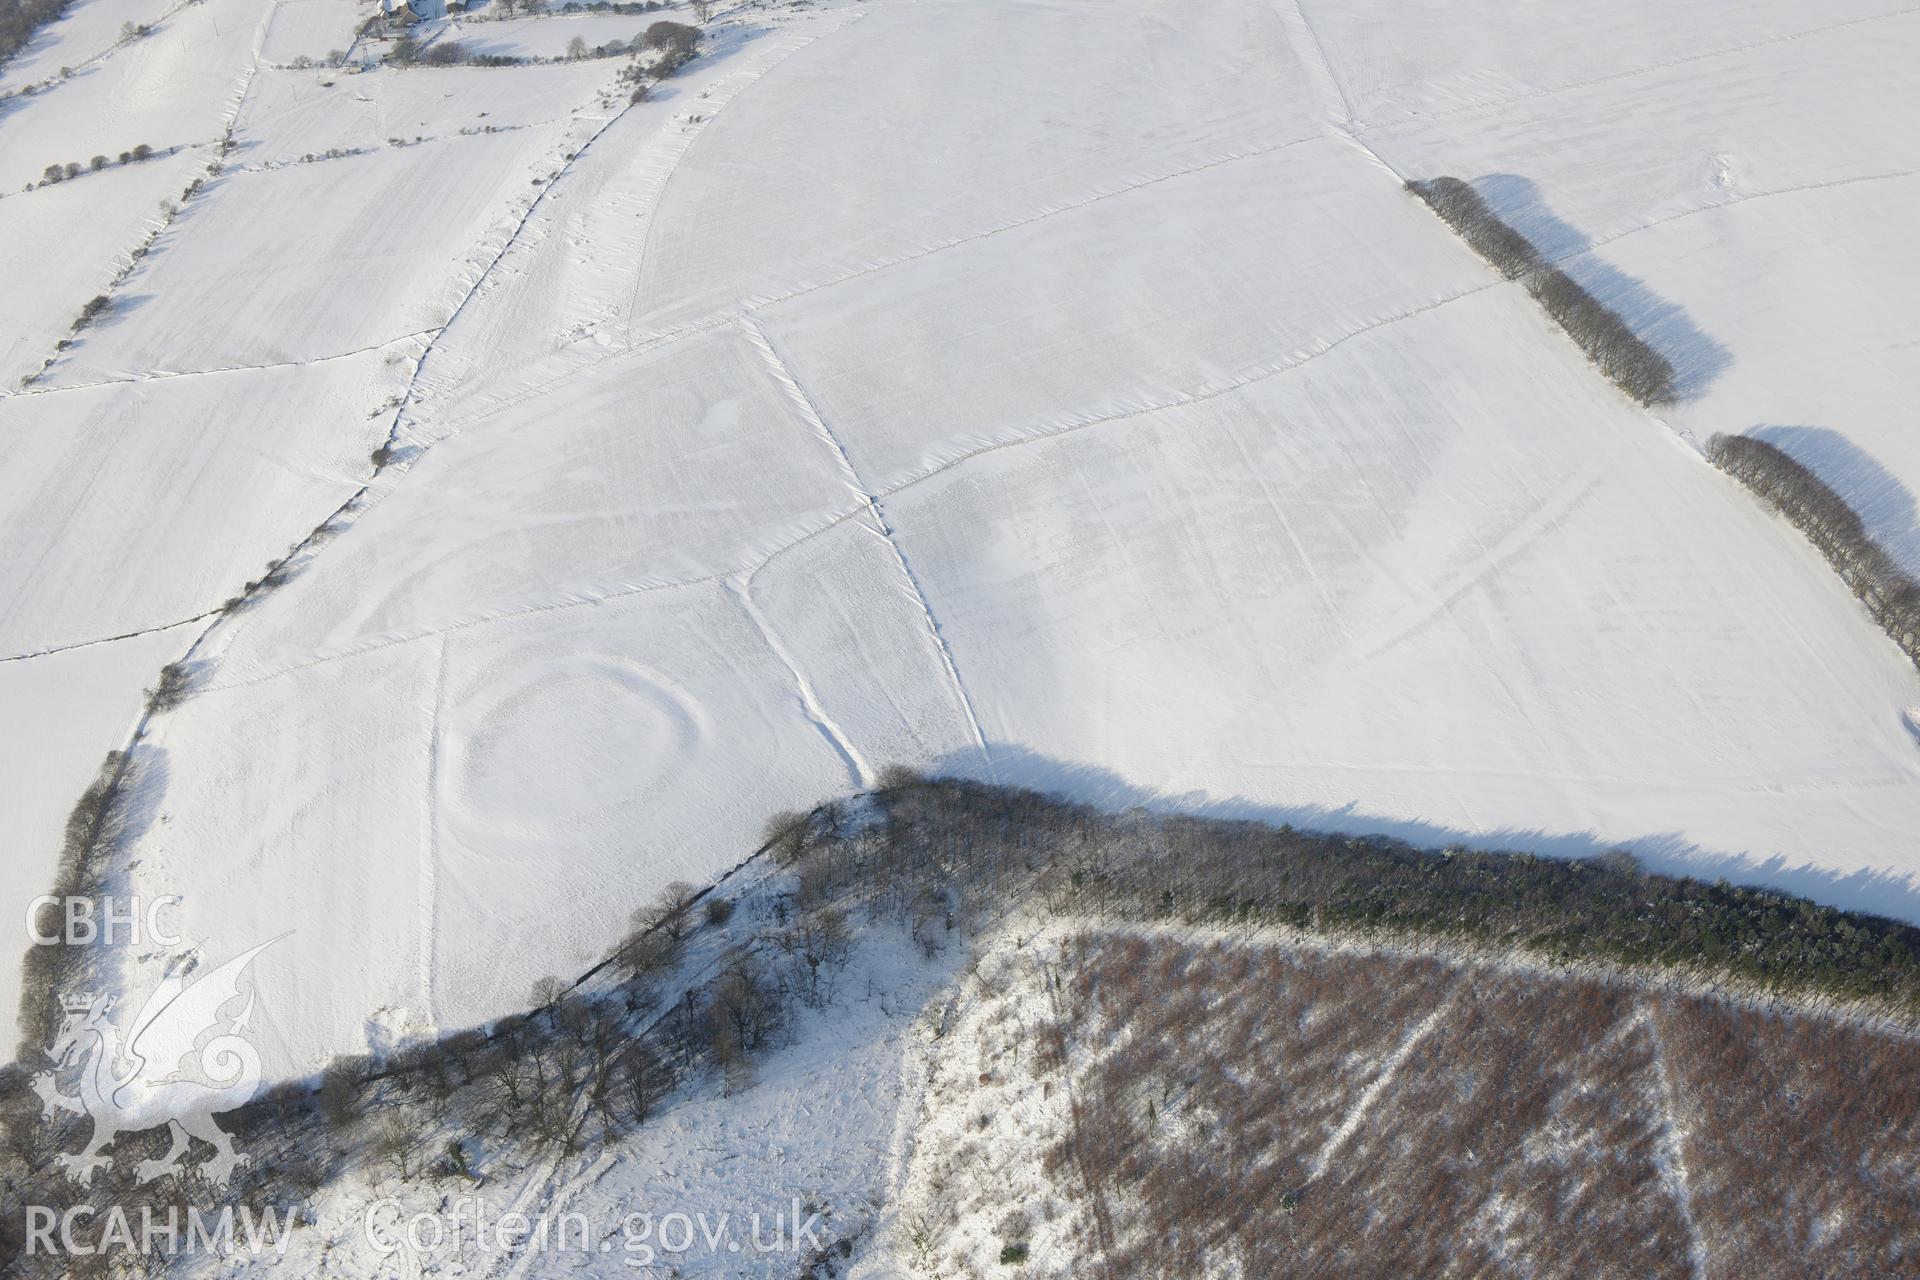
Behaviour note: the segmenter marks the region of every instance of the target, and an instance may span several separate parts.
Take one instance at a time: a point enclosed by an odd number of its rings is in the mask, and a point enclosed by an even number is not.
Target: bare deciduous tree
[[[676,947],[682,942],[692,923],[692,907],[698,896],[698,890],[686,881],[673,881],[663,889],[656,904],[645,913],[636,917],[637,923],[662,935]]]
[[[750,1057],[763,1049],[779,1021],[777,994],[760,958],[750,950],[738,947],[725,956],[718,975],[709,986],[709,1020],[715,1036],[715,1047],[724,1062]]]
[[[405,1181],[411,1176],[410,1164],[415,1138],[413,1126],[401,1116],[393,1115],[383,1119],[377,1127],[369,1143],[369,1154],[376,1163],[386,1168]]]

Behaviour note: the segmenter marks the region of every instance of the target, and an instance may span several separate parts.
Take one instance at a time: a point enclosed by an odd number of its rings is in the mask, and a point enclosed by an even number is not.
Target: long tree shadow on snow
[[[1670,361],[1678,400],[1697,400],[1732,363],[1732,353],[1695,324],[1683,307],[1657,294],[1642,282],[1595,256],[1593,240],[1554,213],[1533,179],[1499,172],[1474,180],[1472,185],[1502,220],[1526,237],[1542,257],[1559,268],[1618,316],[1643,340]]]
[[[1839,432],[1825,427],[1782,425],[1758,425],[1746,433],[1779,448],[1810,469],[1838,493],[1859,516],[1869,535],[1906,571],[1920,574],[1920,509],[1911,490],[1878,461]]]

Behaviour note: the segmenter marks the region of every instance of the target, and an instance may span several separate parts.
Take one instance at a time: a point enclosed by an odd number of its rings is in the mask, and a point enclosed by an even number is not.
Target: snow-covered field
[[[355,491],[385,430],[370,414],[400,388],[415,343],[404,341],[339,360],[144,378],[0,400],[0,428],[12,441],[11,464],[0,476],[6,503],[0,522],[11,553],[0,566],[0,654],[10,655],[81,644],[130,631],[163,626],[221,605]],[[123,500],[129,489],[150,489],[150,500],[136,505]],[[112,578],[96,577],[104,565],[116,566]]]
[[[162,151],[178,146],[202,147],[217,140],[236,106],[247,91],[270,8],[256,0],[200,0],[174,10],[145,37],[118,45],[118,21],[111,35],[75,34],[73,44],[98,58],[74,59],[74,75],[30,97],[18,96],[0,104],[0,191],[17,192],[27,181],[37,181],[48,164],[87,163],[95,153],[113,157],[142,143]],[[121,8],[98,0],[75,6],[71,20],[98,24],[97,11]],[[144,2],[125,5],[123,20],[152,21]],[[113,198],[95,188],[103,213]]]
[[[0,69],[0,92],[10,92],[58,78],[63,70],[78,71],[109,54],[122,43],[126,24],[158,26],[183,6],[179,0],[75,0],[62,20],[39,29],[34,38]]]
[[[111,168],[53,186],[0,199],[0,237],[16,270],[33,263],[31,280],[22,277],[22,288],[36,305],[9,308],[0,314],[0,382],[10,389],[40,371],[60,340],[71,338],[70,326],[86,301],[107,291],[121,270],[132,263],[132,255],[161,224],[160,202],[173,199],[203,169],[204,161],[188,150],[144,162]]]
[[[1766,883],[1920,921],[1920,680],[1804,541],[1698,456],[1709,433],[1758,431],[1814,464],[1915,567],[1920,258],[1902,229],[1920,220],[1920,15],[1888,4],[1561,7],[1009,0],[722,9],[701,59],[631,106],[612,58],[545,68],[291,69],[348,43],[361,7],[310,0],[203,0],[45,91],[0,108],[0,228],[8,243],[0,432],[0,771],[8,912],[50,884],[62,820],[106,750],[122,746],[160,665],[193,650],[198,694],[149,726],[165,787],[125,859],[138,893],[182,895],[181,931],[217,959],[291,930],[261,962],[262,1017],[282,1072],[407,1031],[460,1027],[519,1005],[532,978],[588,962],[667,879],[703,879],[751,849],[768,813],[857,787],[894,760],[1058,789],[1110,804],[1155,803],[1566,854],[1630,845],[1657,867]],[[1462,176],[1680,365],[1689,395],[1655,416],[1623,399],[1536,309],[1399,186],[1438,173]],[[457,38],[537,54],[639,33],[650,16],[473,22]],[[190,179],[223,160],[39,383],[18,389]],[[142,143],[180,154],[23,193],[44,167]],[[112,44],[101,0],[85,0],[29,53]],[[330,530],[243,611],[203,618],[331,516]]]
[[[287,63],[303,57],[318,62],[337,52],[344,53],[353,45],[357,28],[370,13],[363,7],[338,0],[281,0],[274,7],[262,46],[262,59],[274,63]]]
[[[242,170],[280,166],[337,150],[370,150],[432,138],[435,145],[457,145],[463,134],[568,123],[587,113],[600,114],[594,91],[608,80],[610,63],[518,68],[503,76],[498,69],[453,67],[416,71],[382,68],[361,73],[283,68],[263,69],[238,118],[233,163]]]

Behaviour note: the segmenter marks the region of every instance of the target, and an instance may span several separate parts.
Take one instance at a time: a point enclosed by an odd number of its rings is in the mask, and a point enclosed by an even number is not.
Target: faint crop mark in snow
[[[372,477],[333,510],[279,563],[283,565],[318,548],[325,534],[342,532],[346,522],[364,514],[373,491],[373,480],[390,467],[404,474],[434,442],[426,443],[408,453],[400,453],[402,428],[423,380],[423,373],[441,341],[513,248],[553,188],[630,107],[631,103],[607,119],[564,161],[529,203],[498,250],[478,274],[439,328],[429,331],[403,391],[397,399],[382,450],[395,460],[378,464]],[[216,616],[201,641],[219,629],[224,616]]]
[[[1481,555],[1450,573],[1446,580],[1433,585],[1416,604],[1416,616],[1394,626],[1390,634],[1375,637],[1358,661],[1368,664],[1417,635],[1443,615],[1450,615],[1456,602],[1487,580],[1494,577],[1542,537],[1559,529],[1561,520],[1580,507],[1600,484],[1602,477],[1589,471],[1571,477],[1545,499],[1537,499],[1529,511],[1490,546],[1481,540]]]
[[[851,488],[863,502],[877,532],[885,539],[907,586],[918,605],[957,700],[966,717],[976,746],[991,771],[992,757],[970,697],[923,590],[882,511],[877,497],[862,480],[840,440],[820,415],[811,397],[807,394],[757,318],[749,315],[742,317],[741,328],[769,366],[770,371],[818,437],[835,457]]]
[[[808,677],[778,637],[770,622],[760,610],[752,595],[752,574],[742,579],[733,581],[731,585],[744,610],[770,649],[786,668],[793,680],[806,715],[847,763],[855,788],[863,790],[872,785],[875,775],[868,761],[821,703]]]
[[[1911,178],[1920,173],[1920,169],[1906,168],[1753,191],[1744,191],[1727,188],[1727,198],[1714,200],[1592,238],[1582,246],[1548,257],[1550,263],[1560,265],[1618,241],[1667,224],[1768,199],[1862,184]]]
[[[269,567],[269,572],[226,606],[186,621],[206,623],[187,647],[180,661],[191,661],[210,648],[246,613],[246,606],[285,577],[282,571],[302,560],[311,560],[331,536],[342,531],[346,522],[364,510],[363,502],[373,486],[370,479],[312,528],[310,532]],[[564,162],[535,196],[500,249],[478,276],[444,323],[422,347],[405,391],[396,404],[387,439],[388,449],[395,447],[410,402],[420,384],[421,372],[437,344],[510,250],[554,185],[627,108],[623,108],[608,119]],[[105,804],[114,805],[136,749],[146,736],[156,712],[151,705],[139,717],[127,739],[120,766],[108,783]],[[276,5],[269,5],[255,34],[252,65],[241,86],[227,120],[227,137],[231,137],[234,124],[259,71],[261,48]],[[380,464],[375,474],[390,464]]]
[[[914,473],[871,495],[859,489],[860,500],[846,509],[823,515],[814,526],[753,562],[683,578],[661,578],[594,591],[574,592],[564,599],[537,602],[430,625],[363,637],[359,642],[308,656],[239,680],[207,685],[207,693],[247,687],[331,662],[431,636],[511,619],[593,605],[657,591],[695,587],[757,571],[781,556],[849,522],[870,514],[878,504],[987,454],[1049,440],[1096,427],[1133,420],[1213,400],[1299,368],[1366,334],[1507,284],[1498,278],[1359,326],[1302,355],[1290,357],[1215,385],[1183,392],[1153,404],[1066,421],[982,445]],[[956,673],[954,679],[983,758],[992,761],[983,734]],[[902,556],[901,565],[915,594],[925,601]],[[890,529],[882,520],[876,533],[887,538],[899,557]],[[943,656],[946,647],[935,629]]]
[[[1316,134],[1236,151],[1149,177],[1100,189],[1088,195],[1009,220],[980,231],[965,234],[777,294],[757,298],[745,306],[730,306],[688,322],[633,338],[625,348],[605,351],[575,366],[444,424],[449,438],[542,395],[612,360],[656,352],[774,307],[828,289],[1038,224],[1049,219],[1197,174],[1306,145],[1329,142],[1328,135]],[[628,325],[637,306],[642,273],[636,273],[634,298],[629,307]],[[671,175],[670,168],[658,178],[661,188]],[[1357,139],[1348,139],[1368,151]]]
[[[1310,75],[1321,82],[1339,102],[1343,116],[1336,126],[1344,130],[1357,126],[1356,113],[1352,102],[1334,70],[1324,44],[1313,27],[1300,0],[1291,0],[1291,15],[1283,11],[1280,16],[1283,23],[1291,29],[1296,23],[1304,39],[1295,44],[1307,46],[1301,59]]]
[[[670,135],[664,149],[649,157],[653,170],[647,202],[640,215],[645,221],[625,319],[626,345],[631,348],[639,344],[633,336],[633,321],[638,314],[652,240],[653,219],[680,164],[716,114],[732,102],[742,92],[794,52],[865,17],[862,11],[836,17],[820,31],[791,32],[784,40],[775,42],[740,68],[711,85],[703,95],[703,111],[687,120],[677,134]],[[712,328],[732,317],[725,315],[705,327]]]
[[[1107,201],[1218,168],[1274,154],[1299,146],[1329,142],[1329,135],[1318,133],[1232,152],[1141,179],[1097,189],[1090,194],[1002,222],[984,230],[963,234],[781,293],[757,298],[742,307],[729,307],[706,316],[634,339],[631,349],[634,353],[654,351],[783,303],[1012,232]],[[474,421],[499,411],[492,406],[467,420]]]
[[[1302,146],[1336,140],[1352,145],[1385,172],[1399,178],[1399,171],[1356,132],[1331,135],[1319,134],[1241,151],[1103,191],[1009,221],[986,230],[965,235],[783,293],[756,299],[746,307],[733,307],[634,339],[625,350],[610,351],[447,423],[449,436],[472,428],[609,362],[627,356],[653,353],[773,307],[874,274],[954,250],[1105,201],[1202,172]],[[1670,222],[1727,209],[1746,202],[1830,188],[1913,177],[1920,170],[1903,169],[1757,191],[1732,193],[1729,198],[1686,209],[1590,239],[1582,246],[1546,258],[1557,266],[1610,244]],[[1334,339],[1304,359],[1311,359],[1350,338],[1494,286],[1479,286],[1405,313],[1390,316]],[[1269,372],[1283,372],[1291,363]]]

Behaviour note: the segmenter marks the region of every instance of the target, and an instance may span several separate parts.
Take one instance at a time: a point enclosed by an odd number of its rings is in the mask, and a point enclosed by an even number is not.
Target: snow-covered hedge
[[[1429,180],[1410,180],[1405,185],[1505,277],[1522,281],[1529,293],[1610,380],[1639,403],[1649,406],[1670,402],[1676,395],[1675,373],[1670,361],[1634,332],[1629,324],[1577,281],[1547,261],[1524,235],[1500,219],[1477,191],[1460,179],[1445,176]]]
[[[1717,466],[1744,483],[1808,537],[1881,626],[1916,666],[1920,668],[1920,582],[1900,567],[1868,534],[1860,517],[1842,497],[1805,466],[1773,444],[1748,436],[1717,434],[1708,442],[1707,457]]]

